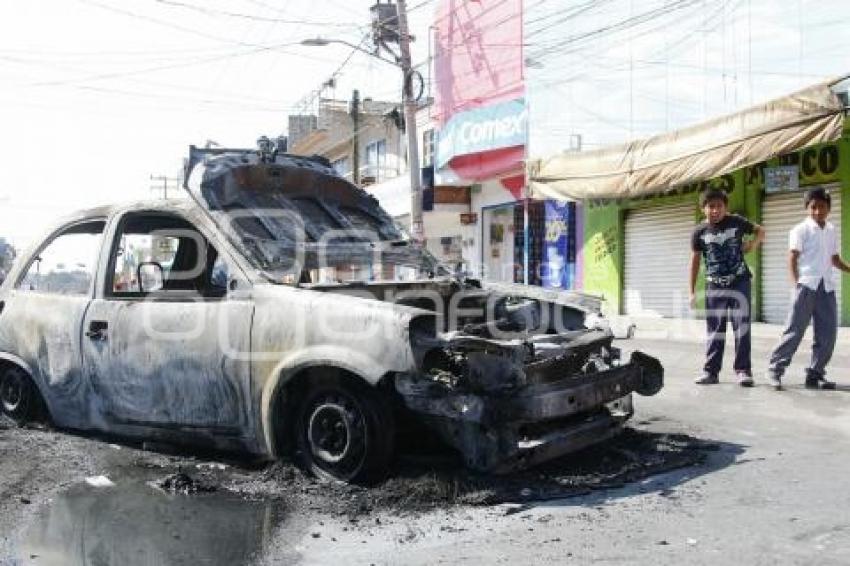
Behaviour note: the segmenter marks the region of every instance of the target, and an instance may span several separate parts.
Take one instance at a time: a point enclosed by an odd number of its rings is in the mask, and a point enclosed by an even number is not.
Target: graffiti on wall
[[[589,247],[591,258],[594,263],[598,264],[608,260],[616,258],[618,251],[618,239],[617,228],[613,225],[604,230],[595,234],[591,239]]]

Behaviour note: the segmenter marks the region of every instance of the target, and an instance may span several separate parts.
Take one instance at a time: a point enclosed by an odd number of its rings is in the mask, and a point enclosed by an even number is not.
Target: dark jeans
[[[735,353],[734,370],[745,372],[751,375],[751,282],[749,278],[740,278],[727,288],[708,283],[706,287],[706,314],[707,334],[706,357],[704,372],[717,377],[721,369],[725,343],[727,320],[731,320],[732,326],[735,336]]]
[[[781,377],[790,363],[801,341],[810,322],[813,322],[813,339],[811,361],[806,371],[807,379],[824,378],[825,369],[833,354],[837,331],[837,310],[835,292],[826,292],[822,281],[816,291],[797,284],[794,301],[788,316],[785,329],[779,344],[771,355],[769,372],[776,377]]]

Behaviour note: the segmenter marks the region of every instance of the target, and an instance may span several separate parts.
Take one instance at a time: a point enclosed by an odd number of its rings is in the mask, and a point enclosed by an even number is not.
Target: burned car
[[[36,247],[21,257],[0,290],[0,399],[4,413],[21,423],[45,413],[57,427],[168,441],[199,443],[276,458],[291,452],[314,474],[346,481],[370,481],[387,472],[395,451],[397,425],[410,420],[458,451],[470,468],[486,472],[508,472],[567,453],[615,435],[632,412],[631,394],[653,395],[661,389],[663,369],[656,359],[637,351],[623,361],[593,296],[514,285],[490,285],[449,272],[421,246],[410,242],[372,196],[337,175],[325,160],[278,153],[267,147],[259,151],[192,148],[186,174],[187,199],[91,209],[64,220]]]

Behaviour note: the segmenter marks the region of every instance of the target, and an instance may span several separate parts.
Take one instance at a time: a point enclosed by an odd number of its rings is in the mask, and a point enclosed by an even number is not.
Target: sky
[[[368,32],[370,0],[0,0],[0,159],[4,180],[0,187],[0,233],[20,247],[29,244],[59,216],[87,206],[152,197],[150,175],[176,176],[190,144],[204,145],[209,139],[223,146],[253,147],[258,136],[285,133],[287,114],[303,110],[302,101],[334,75],[337,82],[322,95],[347,99],[356,87],[364,98],[399,99],[399,70],[339,43],[319,48],[299,45],[302,40],[319,36],[359,44]],[[534,64],[527,73],[532,119],[532,151],[538,154],[564,149],[572,134],[581,134],[586,149],[679,127],[779,95],[831,75],[850,71],[850,14],[843,0],[526,0],[525,56]],[[415,62],[427,60],[429,29],[437,0],[409,0]],[[660,13],[618,32],[599,31],[654,10]]]
[[[677,129],[763,102],[830,78],[850,74],[850,4],[845,0],[622,0],[571,1],[525,0],[525,30],[526,80],[531,115],[530,154],[540,157],[570,148],[570,136],[581,136],[584,151]]]
[[[190,144],[203,145],[210,140],[227,147],[254,147],[258,136],[285,134],[287,114],[302,107],[298,102],[327,81],[353,50],[340,43],[317,48],[299,45],[302,40],[319,36],[359,44],[369,30],[371,0],[40,0],[29,2],[0,0],[0,163],[4,170],[0,193],[0,233],[21,248],[31,242],[57,218],[78,209],[118,201],[151,198],[151,175],[177,176]],[[359,88],[363,97],[397,99],[402,82],[397,68],[357,52],[342,69],[335,86],[322,94],[348,99],[352,88]],[[414,61],[427,59],[427,28],[432,17],[433,2],[410,1],[412,29],[424,29],[423,36],[414,43]]]

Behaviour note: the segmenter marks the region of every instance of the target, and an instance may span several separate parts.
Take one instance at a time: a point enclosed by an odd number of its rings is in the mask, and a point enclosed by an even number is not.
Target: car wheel
[[[336,380],[313,388],[307,393],[300,407],[297,430],[297,447],[305,468],[319,478],[354,483],[371,483],[385,477],[393,455],[395,432],[391,403],[376,390],[364,384]]]
[[[0,410],[20,426],[36,419],[39,396],[34,385],[28,375],[22,370],[18,368],[9,368],[0,377]]]

